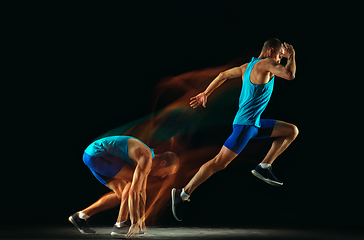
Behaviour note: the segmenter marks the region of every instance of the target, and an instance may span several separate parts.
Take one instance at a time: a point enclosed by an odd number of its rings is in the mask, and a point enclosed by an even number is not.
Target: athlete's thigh
[[[222,147],[219,153],[220,158],[226,161],[226,162],[230,162],[231,161],[236,157],[238,156],[238,154],[229,149],[225,146],[222,146]]]
[[[254,139],[265,139],[273,137],[273,131],[276,124],[277,120],[269,119],[261,119],[260,122],[260,127],[258,130],[258,132],[255,137],[252,138]]]
[[[234,124],[233,127],[233,132],[225,142],[223,146],[227,148],[225,149],[223,147],[221,151],[223,151],[224,149],[225,156],[227,151],[225,150],[227,149],[234,153],[236,154],[240,154],[240,153],[245,147],[251,138],[253,138],[257,135],[258,129],[257,127],[250,125],[242,125]]]
[[[277,120],[275,124],[272,132],[271,137],[280,137],[287,136],[291,134],[297,129],[295,125],[293,124],[282,121]]]
[[[124,180],[120,179],[115,179],[113,180],[106,185],[106,186],[112,190],[117,194],[121,196],[122,193],[124,189],[128,183]]]

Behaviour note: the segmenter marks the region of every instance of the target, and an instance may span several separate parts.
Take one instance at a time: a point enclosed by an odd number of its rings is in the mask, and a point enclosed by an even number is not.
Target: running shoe
[[[184,206],[187,201],[189,202],[189,200],[183,200],[180,195],[182,191],[182,189],[177,189],[173,188],[172,191],[172,211],[173,215],[177,221],[182,221],[183,213]]]
[[[122,223],[121,227],[116,227],[118,226],[114,225],[111,233],[112,236],[124,235],[128,233],[129,227],[130,226],[128,226],[124,223]]]
[[[97,232],[90,228],[88,223],[87,220],[86,220],[79,218],[78,213],[73,214],[75,215],[69,217],[68,220],[83,234],[94,234]]]
[[[111,234],[113,236],[121,236],[126,237],[124,236],[128,233],[129,229],[129,226],[123,223],[123,224],[120,228],[115,225],[113,227]],[[139,231],[139,236],[141,236],[145,234],[145,232],[141,231]]]
[[[273,173],[272,171],[272,167],[271,166],[267,169],[265,169],[261,168],[259,164],[258,164],[255,169],[251,171],[252,174],[258,178],[271,185],[276,186],[282,186],[283,184],[283,182],[276,178]]]

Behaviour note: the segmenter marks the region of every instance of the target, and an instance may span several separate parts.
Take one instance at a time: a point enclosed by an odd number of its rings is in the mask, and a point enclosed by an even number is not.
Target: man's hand
[[[287,58],[288,59],[292,54],[294,58],[295,52],[295,51],[292,45],[287,44],[285,41],[283,45],[282,43],[282,47],[284,48],[284,52],[282,56],[283,57]]]
[[[135,238],[139,238],[139,230],[140,228],[138,224],[134,224],[136,225],[131,225],[128,232],[126,236],[127,239]]]
[[[203,92],[199,94],[194,97],[190,98],[190,107],[195,108],[196,108],[201,105],[205,108],[206,108],[207,97],[205,92]]]

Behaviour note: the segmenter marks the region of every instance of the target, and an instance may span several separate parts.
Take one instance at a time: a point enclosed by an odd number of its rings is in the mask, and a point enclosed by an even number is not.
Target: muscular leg
[[[220,170],[224,169],[238,154],[230,150],[224,146],[223,146],[220,151],[218,155],[217,155],[212,159],[204,164],[185,187],[184,186],[184,191],[189,195],[201,184],[208,179],[211,175]]]
[[[265,157],[261,163],[265,163],[272,164],[277,157],[292,143],[297,136],[299,132],[297,127],[295,125],[281,121],[277,120],[275,124],[272,132],[271,137],[277,137],[272,144],[271,148],[270,149]]]
[[[119,179],[115,179],[107,184],[107,188],[108,187],[114,191],[117,196],[118,194],[119,200],[120,208],[118,217],[117,222],[122,222],[127,220],[129,212],[128,203],[128,199],[129,191],[131,184],[126,182],[126,181]]]
[[[104,195],[94,203],[85,209],[81,211],[83,213],[89,216],[91,216],[99,212],[107,210],[117,206],[118,205],[119,205],[121,200],[120,200],[119,196],[112,191]]]

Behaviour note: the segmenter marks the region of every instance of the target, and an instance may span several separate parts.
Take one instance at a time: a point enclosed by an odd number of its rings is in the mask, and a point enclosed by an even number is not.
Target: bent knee
[[[292,125],[292,134],[291,135],[295,138],[298,136],[299,132],[299,130],[297,126],[293,124]]]
[[[222,170],[226,168],[230,162],[224,161],[224,159],[220,157],[216,157],[212,162],[213,168],[215,171],[216,172]]]
[[[114,192],[119,199],[121,199],[123,197],[123,193],[127,186],[125,181],[117,179],[116,179],[105,185],[108,187]]]
[[[122,198],[122,192],[117,190],[113,190],[113,191],[115,194],[117,198],[121,200]]]
[[[218,171],[221,170],[225,169],[230,163],[238,154],[237,154],[224,146],[221,150],[219,154],[213,159],[213,162],[215,166]]]
[[[216,172],[222,170],[223,170],[229,165],[224,163],[219,162],[217,163],[215,163],[214,170],[215,168]]]

